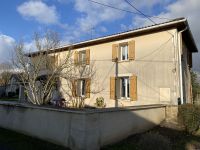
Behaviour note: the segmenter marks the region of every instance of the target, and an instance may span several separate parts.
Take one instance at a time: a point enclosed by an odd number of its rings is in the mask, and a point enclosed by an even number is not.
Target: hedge
[[[180,123],[184,125],[187,132],[188,131],[189,133],[193,133],[195,132],[199,129],[200,123],[200,106],[191,104],[184,104],[179,106],[179,110],[178,114],[179,122]]]

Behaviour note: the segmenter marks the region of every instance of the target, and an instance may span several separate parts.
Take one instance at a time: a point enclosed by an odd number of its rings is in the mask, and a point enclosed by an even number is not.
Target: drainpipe
[[[118,58],[116,58],[115,63],[116,64],[115,67],[116,67],[115,70],[115,106],[117,109],[118,105],[117,92],[117,86],[116,82],[117,84],[118,70]]]
[[[179,70],[180,78],[179,76],[180,82],[180,92],[181,104],[183,104],[183,80],[182,65],[181,53],[182,49],[181,50],[182,46],[181,44],[182,44],[181,40],[182,36],[181,36],[183,32],[187,30],[188,28],[187,27],[183,30],[178,32],[178,40],[179,38],[178,42],[179,40],[178,44],[178,48],[179,62]]]

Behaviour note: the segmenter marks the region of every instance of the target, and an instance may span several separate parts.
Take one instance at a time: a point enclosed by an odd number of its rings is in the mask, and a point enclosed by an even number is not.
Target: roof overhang
[[[185,27],[186,31],[182,33],[183,40],[185,43],[189,51],[193,53],[196,52],[198,52],[198,49],[196,45],[195,41],[193,37],[193,35],[191,31],[187,21],[184,23],[186,24]]]
[[[53,53],[71,50],[72,49],[77,49],[79,48],[91,46],[104,43],[109,42],[120,40],[127,38],[135,37],[147,34],[164,31],[172,29],[177,29],[179,32],[187,27],[187,29],[183,34],[183,38],[187,46],[191,52],[198,52],[198,50],[191,32],[188,24],[187,19],[183,18],[179,18],[170,21],[145,27],[139,28],[132,30],[115,34],[102,37],[94,39],[81,42],[69,45],[62,46],[51,50],[47,53]],[[29,53],[27,54],[30,58],[31,57],[38,55],[40,53],[45,53],[45,51],[41,51],[39,52],[35,52]]]

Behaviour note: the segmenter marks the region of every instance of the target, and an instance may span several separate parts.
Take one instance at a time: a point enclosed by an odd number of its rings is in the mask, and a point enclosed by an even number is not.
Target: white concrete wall
[[[123,108],[110,109],[92,110],[78,110],[80,111],[71,110],[57,109],[25,105],[16,103],[0,102],[0,127],[6,128],[48,141],[67,147],[69,147],[74,150],[99,150],[103,146],[114,143],[123,139],[134,133],[139,133],[150,129],[155,126],[160,124],[165,118],[165,106],[160,105]]]

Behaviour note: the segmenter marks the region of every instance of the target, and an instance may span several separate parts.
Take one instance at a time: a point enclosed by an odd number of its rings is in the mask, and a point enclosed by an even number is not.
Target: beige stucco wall
[[[95,64],[96,71],[95,80],[92,81],[91,89],[101,88],[100,93],[96,94],[91,94],[90,99],[86,99],[86,104],[94,105],[95,101],[97,97],[102,96],[105,98],[106,105],[107,107],[122,106],[131,106],[149,104],[157,104],[161,103],[166,104],[177,104],[177,100],[179,96],[179,74],[178,69],[177,30],[173,28],[173,30],[159,32],[135,37],[127,39],[100,44],[88,47],[84,47],[80,49],[76,49],[73,51],[77,51],[86,49],[90,49],[90,55],[91,63]],[[114,62],[111,61],[112,57],[112,45],[130,41],[131,40],[135,40],[136,45],[135,52],[135,60],[127,62],[119,62],[118,67],[118,76],[122,76],[126,75],[130,76],[133,74],[137,76],[137,94],[138,98],[137,101],[123,100],[118,100],[116,105],[116,101],[110,99],[110,77],[115,75],[115,71],[116,67]],[[67,52],[62,52],[58,55],[62,56],[59,58],[65,57]],[[60,85],[65,84],[63,79]]]
[[[18,103],[0,102],[0,127],[6,128],[48,141],[67,147],[69,147],[73,150],[99,150],[103,146],[108,144],[112,144],[121,140],[131,135],[131,134],[140,133],[150,129],[159,124],[165,119],[165,106],[159,105],[154,106],[132,107],[124,109],[122,108],[107,109],[93,110],[70,110],[33,106]]]

